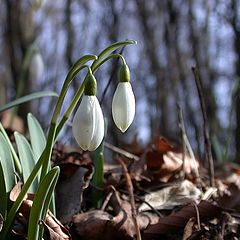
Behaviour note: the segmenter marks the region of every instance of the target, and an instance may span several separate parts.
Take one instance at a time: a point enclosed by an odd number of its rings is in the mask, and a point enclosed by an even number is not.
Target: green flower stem
[[[113,58],[119,58],[121,59],[123,64],[126,64],[126,62],[124,58],[121,54],[110,54],[109,56],[104,59],[96,65],[92,64],[91,68],[92,68],[93,73],[95,73],[100,66],[109,60]]]
[[[81,69],[88,67],[87,66],[82,64],[90,60],[96,60],[98,56],[92,55],[86,55],[78,60],[72,67],[67,75],[66,79],[65,80],[56,106],[53,115],[51,122],[47,143],[47,145],[49,141],[49,145],[46,146],[47,152],[47,160],[44,161],[42,165],[41,178],[40,176],[41,181],[42,179],[47,173],[49,164],[50,164],[50,159],[52,148],[53,145],[56,138],[55,135],[57,128],[57,122],[63,103],[65,97],[69,87],[73,79]],[[47,146],[48,147],[50,148],[48,150]]]
[[[17,87],[15,99],[19,98],[22,94],[24,87],[27,75],[27,74],[31,60],[31,59],[33,55],[36,51],[36,47],[34,42],[33,44],[31,44],[29,48],[28,48],[24,57],[23,63],[21,69],[19,79],[19,83]],[[11,116],[10,123],[10,127],[12,126],[15,115],[16,116],[19,106],[16,106],[13,110],[13,115]]]
[[[74,96],[72,101],[68,108],[64,114],[60,122],[57,127],[55,138],[56,139],[59,133],[66,122],[71,114],[73,110],[76,106],[83,93],[86,82],[87,76],[86,76],[83,82],[78,89],[75,95]],[[95,73],[102,64],[113,58],[121,58],[123,64],[126,64],[124,57],[120,54],[111,54],[106,58],[104,59],[96,65],[92,65],[90,69],[90,71],[92,67],[92,72]]]

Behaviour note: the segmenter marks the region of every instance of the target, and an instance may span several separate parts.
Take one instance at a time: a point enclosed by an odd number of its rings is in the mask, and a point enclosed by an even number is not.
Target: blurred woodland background
[[[34,11],[29,0],[1,0],[0,5],[0,105],[13,100],[18,96],[42,90],[51,90],[59,92],[67,72],[76,59],[88,53],[97,54],[109,44],[126,39],[133,39],[138,41],[138,45],[126,47],[122,52],[131,70],[133,88],[136,96],[137,108],[136,116],[133,124],[126,134],[122,135],[113,124],[111,113],[111,101],[117,82],[117,71],[114,61],[103,66],[96,74],[99,83],[98,96],[100,101],[109,78],[113,75],[113,81],[102,102],[104,113],[109,121],[107,141],[119,145],[123,142],[130,142],[136,134],[142,143],[146,143],[154,136],[161,135],[171,139],[181,140],[179,132],[177,102],[182,106],[187,133],[194,150],[198,153],[203,153],[203,121],[195,82],[191,67],[196,65],[204,86],[204,93],[212,140],[214,144],[224,150],[228,144],[231,157],[240,156],[240,22],[240,0],[175,0],[171,1],[165,0],[128,0],[71,0],[45,1],[43,5],[38,11]],[[18,115],[25,120],[27,112],[32,112],[44,126],[47,131],[56,98],[43,98],[21,106],[18,110]],[[27,52],[34,42],[38,49],[44,64],[44,71],[41,64],[30,65],[30,69],[23,74],[23,63]],[[60,141],[64,143],[71,142],[70,127],[66,127]],[[70,99],[84,75],[80,75],[74,81],[68,98]],[[22,92],[18,90],[21,81],[24,81]]]

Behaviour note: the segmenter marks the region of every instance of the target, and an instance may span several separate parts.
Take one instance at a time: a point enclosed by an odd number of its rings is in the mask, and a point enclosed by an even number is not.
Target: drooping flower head
[[[114,94],[112,104],[112,113],[114,121],[117,127],[123,132],[125,132],[129,127],[133,121],[135,114],[135,99],[130,81],[130,72],[128,66],[125,64],[123,64],[120,70],[120,74],[119,75],[120,81]]]
[[[104,123],[103,114],[98,100],[96,96],[97,85],[95,77],[91,74],[89,74],[86,80],[85,90],[84,91],[84,95],[80,104],[73,119],[73,135],[80,147],[84,150],[94,151],[101,143],[103,139],[104,135]]]

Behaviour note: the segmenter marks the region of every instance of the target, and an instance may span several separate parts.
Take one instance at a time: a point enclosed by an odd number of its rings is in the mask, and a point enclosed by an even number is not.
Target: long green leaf
[[[1,192],[0,197],[0,214],[3,216],[4,220],[6,218],[7,210],[7,197],[6,186],[5,181],[4,174],[1,162],[1,159],[0,162],[0,194]]]
[[[23,177],[24,183],[25,183],[32,171],[35,165],[35,163],[33,153],[29,143],[24,136],[17,132],[14,133],[18,150],[21,163],[21,164],[23,167]],[[29,190],[31,192],[35,193],[37,189],[38,185],[38,179],[36,178],[34,182],[32,184]]]
[[[0,131],[3,135],[5,139],[7,142],[12,154],[14,163],[16,170],[20,177],[22,176],[22,168],[18,157],[7,134],[1,123],[0,124]]]
[[[30,101],[40,98],[45,97],[58,97],[58,96],[55,92],[49,91],[40,91],[42,92],[38,92],[27,95],[17,99],[0,107],[0,112],[4,111],[11,108],[24,103]]]
[[[47,175],[45,176],[40,184],[40,185],[34,199],[32,207],[29,218],[28,235],[28,239],[34,240],[38,240],[39,238],[39,221],[41,220],[42,214],[44,211],[44,206],[49,206],[49,202],[51,198],[47,197],[53,193],[59,174],[60,170],[59,167],[54,167],[53,169],[49,171]]]
[[[93,63],[91,67],[93,71],[95,71],[98,65],[103,61],[104,61],[104,59],[108,57],[108,55],[119,48],[120,48],[127,45],[132,44],[136,44],[137,42],[133,40],[125,40],[127,41],[123,41],[115,43],[109,46],[102,51],[98,56],[98,57]]]
[[[36,161],[37,161],[41,155],[46,145],[46,139],[42,128],[40,124],[36,118],[30,113],[27,115],[28,127],[30,135],[31,144],[34,155],[35,162]]]
[[[15,185],[16,184],[15,169],[10,149],[7,142],[2,133],[0,133],[0,157],[4,175],[4,177],[6,185],[6,192],[10,192]]]
[[[42,210],[41,214],[41,218],[43,221],[46,217],[48,209],[50,209],[52,213],[56,216],[55,205],[55,197],[54,192],[58,179],[58,177],[56,177],[53,183],[50,188],[48,193],[46,197],[45,203]],[[42,239],[44,231],[44,229],[42,228],[40,228],[39,235],[39,239]],[[54,213],[51,208],[51,207],[54,207]]]

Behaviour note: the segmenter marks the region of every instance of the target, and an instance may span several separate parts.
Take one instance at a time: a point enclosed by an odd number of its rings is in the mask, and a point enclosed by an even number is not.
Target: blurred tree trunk
[[[155,79],[155,86],[152,90],[153,94],[148,94],[147,98],[148,97],[151,103],[155,105],[156,116],[153,116],[152,123],[153,121],[152,132],[154,136],[159,133],[167,137],[168,131],[170,129],[169,122],[169,111],[168,107],[167,100],[168,93],[166,88],[167,84],[165,80],[165,76],[163,76],[164,72],[160,63],[157,55],[157,51],[158,45],[156,44],[153,32],[151,26],[149,26],[149,13],[146,7],[146,2],[142,0],[136,0],[137,8],[139,16],[142,29],[142,33],[146,47],[146,55],[150,63],[151,74]],[[154,94],[155,98],[153,100],[152,98]]]
[[[189,0],[189,12],[190,34],[190,42],[192,43],[193,57],[196,63],[196,67],[197,67],[199,71],[199,75],[203,82],[203,94],[205,98],[205,102],[208,116],[209,124],[211,131],[218,132],[219,126],[216,116],[217,116],[217,107],[215,97],[213,93],[215,80],[215,75],[212,74],[209,65],[209,55],[207,51],[205,52],[202,50],[208,48],[208,44],[206,44],[208,36],[208,14],[206,13],[205,26],[201,28],[196,25],[196,20],[193,11],[194,8],[193,3],[194,1]],[[206,5],[205,10],[207,12],[207,6]]]
[[[234,39],[234,43],[236,58],[235,69],[236,79],[239,83],[240,75],[240,29],[239,10],[239,1],[235,0],[232,0],[232,17],[231,22],[233,29],[235,37]],[[239,160],[240,154],[240,89],[238,84],[238,88],[236,94],[235,106],[236,122],[235,138],[236,150],[236,159]]]
[[[13,84],[13,87],[15,91],[15,97],[17,92],[20,82],[19,82],[23,64],[24,58],[28,49],[34,41],[34,30],[32,18],[32,11],[29,5],[24,4],[23,1],[13,0],[5,0],[6,10],[6,30],[5,34],[6,42],[5,40],[6,47],[8,51],[10,71],[10,80]],[[19,94],[22,96],[31,93],[32,87],[32,79],[29,78],[28,73],[26,73],[24,78],[23,91]],[[18,111],[18,115],[26,121],[27,113],[31,111],[31,103],[25,103],[19,107]]]

